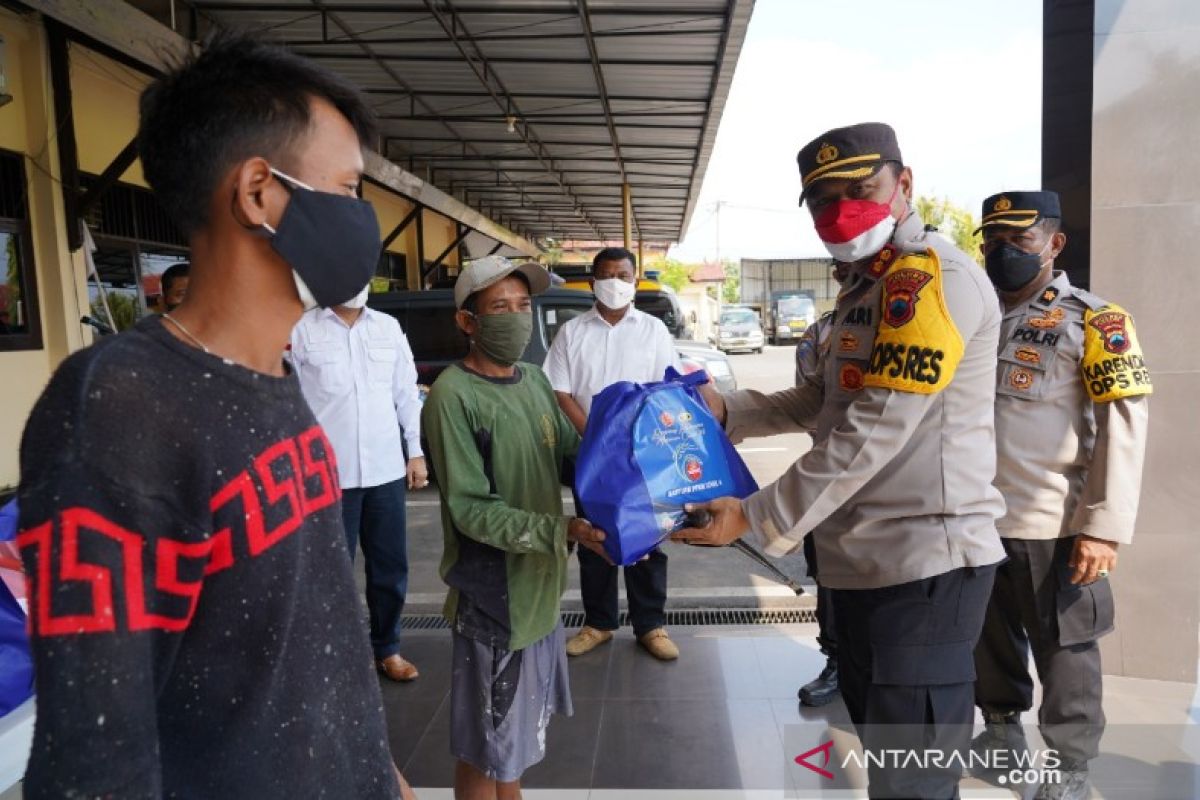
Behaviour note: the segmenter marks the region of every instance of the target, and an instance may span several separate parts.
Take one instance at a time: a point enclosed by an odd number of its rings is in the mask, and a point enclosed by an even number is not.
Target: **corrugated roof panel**
[[[606,235],[620,235],[620,165],[630,183],[641,235],[677,239],[694,205],[753,0],[587,0],[587,10],[619,146],[619,161],[575,0],[448,0],[458,13],[458,29],[477,40],[460,42],[469,54],[482,53],[489,61],[482,82],[423,2],[415,0],[325,0],[328,16],[308,0],[272,1],[265,11],[258,0],[192,0],[202,13],[243,29],[268,29],[367,90],[388,138],[388,156],[446,189],[463,189],[484,208],[508,208],[514,199],[524,230],[567,229],[591,238],[595,231],[572,215],[578,201]],[[502,185],[532,183],[523,200],[532,208],[520,209],[520,193],[486,191],[482,186],[498,177]],[[538,153],[505,123],[510,106],[521,127],[543,145]],[[502,95],[499,105],[490,92]]]

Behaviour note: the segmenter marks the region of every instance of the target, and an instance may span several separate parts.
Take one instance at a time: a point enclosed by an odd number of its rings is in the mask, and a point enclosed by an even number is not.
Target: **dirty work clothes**
[[[382,800],[398,797],[378,687],[346,553],[332,449],[303,398],[295,376],[270,378],[179,342],[154,316],[65,360],[26,423],[21,449],[20,546],[32,589],[30,622],[36,667],[37,725],[23,794],[30,799],[74,797],[254,799],[287,796]]]
[[[369,613],[371,642],[375,658],[381,660],[400,652],[400,629],[408,582],[408,566],[406,542],[405,478],[368,488],[345,489],[342,502],[348,549],[352,563],[360,542],[364,553],[366,582],[366,599]]]
[[[969,746],[974,709],[974,666],[972,654],[980,631],[997,567],[961,568],[909,583],[878,589],[832,591],[837,629],[839,682],[843,698],[866,749],[876,752],[893,749],[920,750],[935,748],[945,753],[965,750]],[[956,798],[960,768],[888,769],[871,762],[869,769],[869,793],[872,798]]]
[[[1031,649],[1043,693],[1038,717],[1044,740],[1067,760],[1084,761],[1097,757],[1105,722],[1102,706],[1102,673],[1098,639],[1114,627],[1114,606],[1111,585],[1106,578],[1084,586],[1070,584],[1068,562],[1077,537],[1045,540],[1003,539],[1009,558],[999,569],[981,637],[975,653],[977,673],[976,702],[985,712],[1006,713],[1029,711],[1033,703],[1033,682],[1027,666]]]
[[[513,651],[489,645],[458,633],[452,632],[451,735],[451,754],[457,759],[470,764],[493,780],[507,782],[519,780],[524,771],[545,758],[546,736],[551,714],[573,715],[563,629],[560,624],[550,634],[522,649]]]
[[[562,472],[565,460],[578,453],[579,435],[560,410],[544,373],[535,365],[520,363],[512,378],[489,378],[472,372],[460,363],[447,368],[434,383],[424,408],[422,423],[442,502],[444,553],[439,572],[450,588],[443,613],[458,633],[496,647],[517,651],[545,637],[559,624],[559,601],[566,584],[568,521],[562,502]]]

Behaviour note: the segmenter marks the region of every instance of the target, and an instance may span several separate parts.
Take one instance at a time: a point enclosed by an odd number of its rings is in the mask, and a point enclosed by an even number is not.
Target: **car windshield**
[[[724,326],[733,325],[753,325],[757,323],[757,317],[754,312],[747,310],[737,310],[723,313],[720,319],[720,325]]]
[[[779,299],[778,304],[779,314],[792,317],[800,317],[807,316],[815,312],[815,308],[814,304],[810,298],[802,296],[787,296]]]

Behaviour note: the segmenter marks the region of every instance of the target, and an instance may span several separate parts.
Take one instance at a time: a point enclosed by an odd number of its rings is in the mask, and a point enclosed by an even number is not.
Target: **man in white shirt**
[[[393,681],[411,681],[418,677],[418,669],[399,654],[400,621],[407,589],[408,566],[406,548],[405,484],[411,489],[427,486],[427,472],[420,444],[420,404],[414,358],[406,337],[394,318],[366,307],[368,286],[344,305],[328,309],[315,309],[304,314],[291,335],[290,356],[305,397],[333,445],[343,492],[342,509],[351,561],[360,539],[365,561],[370,633],[377,669]],[[401,440],[407,447],[407,464]]]
[[[565,324],[557,334],[547,356],[544,368],[562,410],[582,435],[594,396],[617,381],[649,382],[662,381],[667,366],[680,366],[670,333],[661,321],[632,307],[637,281],[635,256],[623,248],[607,248],[594,257],[592,286],[598,300],[594,308]],[[630,620],[639,643],[659,660],[677,659],[679,651],[664,629],[667,580],[667,555],[656,548],[643,562],[624,568]],[[611,639],[618,626],[618,569],[596,554],[579,549],[582,600],[585,611],[585,626],[567,642],[568,655],[582,655]]]

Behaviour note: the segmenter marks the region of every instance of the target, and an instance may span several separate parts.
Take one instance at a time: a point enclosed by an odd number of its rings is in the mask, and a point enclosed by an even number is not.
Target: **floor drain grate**
[[[702,609],[698,610],[678,610],[666,612],[666,626],[766,625],[813,623],[817,622],[814,609]],[[448,629],[449,625],[441,615],[429,614],[404,616],[402,620],[402,628],[406,630],[437,630]],[[565,628],[577,628],[583,625],[585,615],[581,612],[566,612],[561,616]],[[620,626],[629,625],[628,614],[623,611],[620,615]]]

